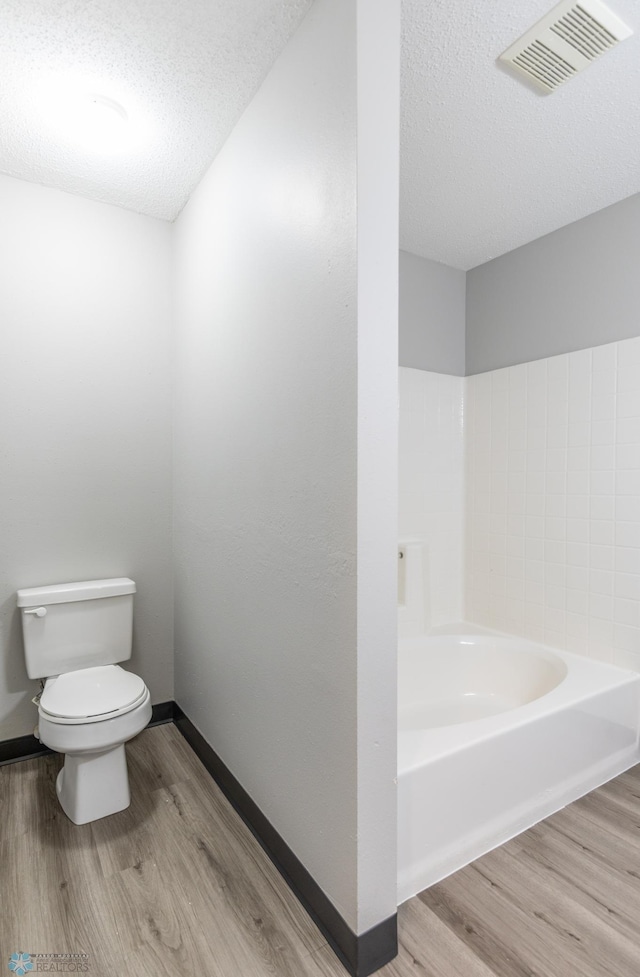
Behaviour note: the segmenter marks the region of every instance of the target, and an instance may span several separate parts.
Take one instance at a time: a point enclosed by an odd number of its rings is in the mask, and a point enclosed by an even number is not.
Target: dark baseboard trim
[[[353,977],[368,977],[391,960],[397,955],[397,913],[391,916],[363,934],[355,934],[302,863],[286,843],[243,787],[177,704],[170,701],[153,705],[150,726],[173,722],[194,751],[304,907],[316,923],[336,954]],[[0,742],[0,766],[6,764],[42,756],[52,752],[31,734]]]
[[[0,766],[45,755],[52,752],[49,748],[45,746],[33,735],[26,735],[19,737],[0,741]]]
[[[398,955],[397,913],[394,914],[364,933],[358,936],[352,934],[356,944],[355,951],[355,957],[357,961],[357,970],[349,968],[355,977],[368,977],[387,964]]]
[[[162,724],[169,723],[174,721],[175,709],[176,703],[172,700],[156,704],[152,706],[152,718],[147,726],[154,726]]]
[[[393,915],[363,934],[356,936],[311,875],[221,759],[188,718],[178,704],[175,704],[174,721],[179,730],[286,881],[294,893],[312,917],[337,955],[353,977],[367,977],[386,964],[397,955],[397,913]]]
[[[53,751],[44,745],[32,734],[0,741],[0,766],[49,754]],[[153,726],[174,721],[175,702],[171,701],[160,703],[152,706],[152,717],[148,725]]]

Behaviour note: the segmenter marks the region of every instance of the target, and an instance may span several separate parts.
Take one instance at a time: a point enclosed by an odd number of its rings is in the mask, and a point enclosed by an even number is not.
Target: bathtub
[[[399,644],[398,702],[399,720],[398,759],[398,904],[639,762],[640,674],[472,626],[461,626],[452,633],[402,638]]]

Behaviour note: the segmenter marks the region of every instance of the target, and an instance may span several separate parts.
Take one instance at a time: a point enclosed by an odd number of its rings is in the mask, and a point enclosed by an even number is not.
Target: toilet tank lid
[[[136,593],[136,585],[134,581],[128,578],[111,578],[51,585],[33,588],[21,589],[17,591],[17,607],[26,607],[95,599]]]

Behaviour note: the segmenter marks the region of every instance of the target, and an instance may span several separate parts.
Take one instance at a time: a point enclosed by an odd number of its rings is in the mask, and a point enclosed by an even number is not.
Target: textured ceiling
[[[640,190],[640,3],[636,0],[608,0],[609,5],[636,33],[552,94],[540,96],[495,64],[496,57],[555,4],[550,0],[403,0],[402,116],[401,151],[401,246],[406,250],[467,270]]]
[[[308,0],[55,0],[2,0],[0,15],[0,171],[27,180],[63,189],[158,217],[175,218],[310,5]],[[129,126],[137,141],[125,152],[102,153],[83,150],[72,130],[67,131],[57,116],[68,93],[100,94],[121,103],[129,114]]]
[[[0,171],[162,218],[174,219],[312,2],[305,0],[2,0],[0,15]],[[640,3],[636,0],[609,0],[611,6],[637,33],[550,96],[539,95],[495,65],[496,57],[554,4],[548,0],[403,0],[401,179],[401,244],[404,249],[466,270],[640,190]],[[73,132],[60,123],[58,108],[71,91],[99,94],[124,105],[136,138],[126,151],[107,153],[84,150]]]

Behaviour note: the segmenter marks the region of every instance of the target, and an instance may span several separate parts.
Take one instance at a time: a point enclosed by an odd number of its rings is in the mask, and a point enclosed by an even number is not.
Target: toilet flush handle
[[[47,608],[42,606],[35,608],[28,608],[24,610],[24,615],[33,615],[39,618],[46,616],[47,612]]]

